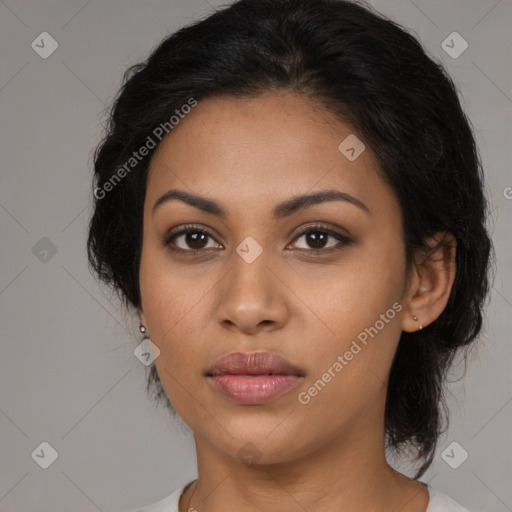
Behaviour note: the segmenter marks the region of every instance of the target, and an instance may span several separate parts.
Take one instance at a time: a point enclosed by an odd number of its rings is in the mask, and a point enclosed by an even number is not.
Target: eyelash
[[[338,240],[341,244],[341,246],[324,249],[299,249],[302,251],[315,255],[325,255],[340,250],[344,247],[353,243],[353,240],[327,227],[320,224],[309,226],[300,231],[294,238],[294,242],[304,235],[311,233],[320,233],[329,235]],[[177,237],[191,233],[203,233],[215,240],[215,237],[207,230],[201,227],[194,225],[187,225],[177,232],[172,232],[165,236],[163,241],[164,245],[174,252],[184,254],[188,256],[193,256],[207,249],[196,249],[198,250],[189,249],[171,248],[171,242]]]

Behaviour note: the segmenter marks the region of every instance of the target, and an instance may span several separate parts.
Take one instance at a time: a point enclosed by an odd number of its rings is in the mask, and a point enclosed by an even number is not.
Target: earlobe
[[[147,325],[145,316],[141,308],[137,308],[137,313],[139,318],[139,322],[140,326],[143,326],[147,328]]]
[[[456,252],[456,239],[450,232],[440,232],[428,239],[425,247],[415,255],[414,267],[410,281],[405,307],[405,313],[402,324],[402,330],[409,332],[414,332],[418,330],[420,325],[424,327],[435,321],[443,311],[448,301],[455,278],[456,270],[455,256]]]

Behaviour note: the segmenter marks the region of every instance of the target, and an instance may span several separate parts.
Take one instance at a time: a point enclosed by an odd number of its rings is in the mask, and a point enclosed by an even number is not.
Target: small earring
[[[412,316],[413,320],[418,321],[418,317],[415,315]],[[419,326],[420,330],[424,329],[423,328],[420,323]]]
[[[147,331],[145,326],[141,324],[139,327],[139,331],[143,334],[147,333],[145,332]]]

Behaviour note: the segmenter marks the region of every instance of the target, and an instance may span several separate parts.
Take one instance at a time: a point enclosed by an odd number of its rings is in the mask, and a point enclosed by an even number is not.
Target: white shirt
[[[440,491],[426,484],[429,492],[430,498],[426,512],[471,512]],[[178,506],[181,495],[184,490],[191,482],[189,482],[173,492],[173,493],[159,501],[144,507],[140,507],[129,512],[179,512]]]

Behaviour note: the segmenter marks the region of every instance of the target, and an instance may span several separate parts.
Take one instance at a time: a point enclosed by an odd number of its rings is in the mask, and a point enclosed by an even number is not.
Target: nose
[[[214,314],[215,319],[223,328],[234,331],[238,330],[247,334],[255,334],[261,331],[270,331],[281,328],[286,324],[289,316],[289,305],[287,301],[286,288],[278,277],[279,273],[271,264],[264,251],[255,261],[248,263],[234,252],[230,270],[227,275],[216,288],[218,294]]]

